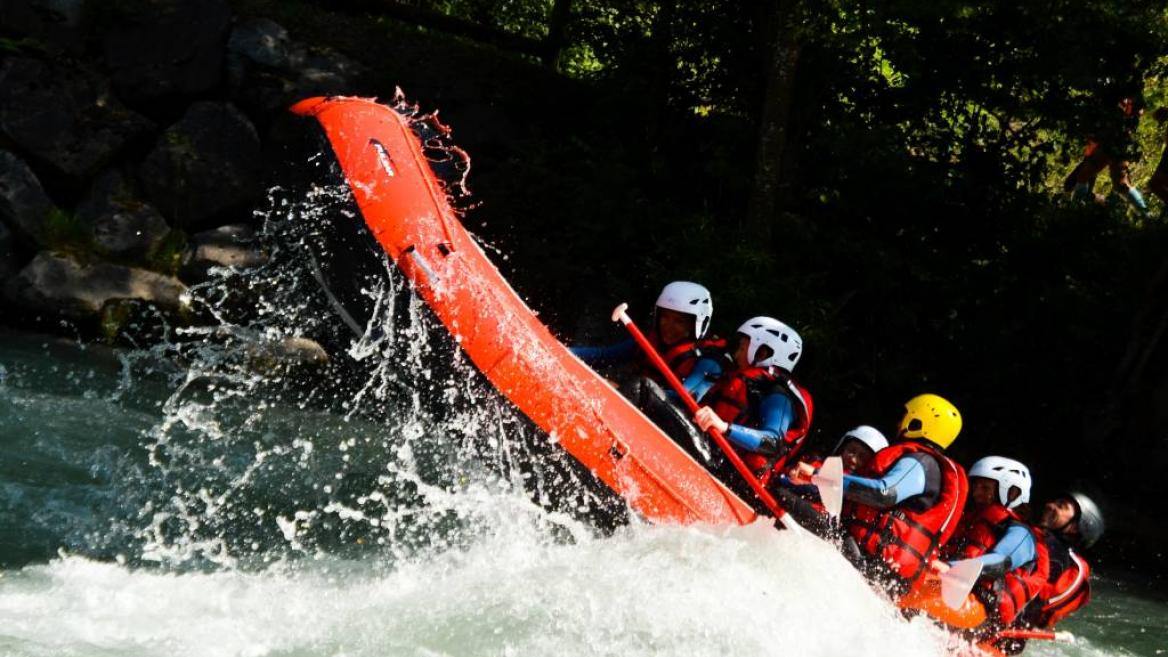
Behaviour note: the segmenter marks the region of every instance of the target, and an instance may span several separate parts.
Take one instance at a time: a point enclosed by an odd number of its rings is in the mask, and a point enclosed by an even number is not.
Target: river
[[[292,227],[291,234],[271,244],[271,263],[253,272],[223,272],[191,292],[194,327],[178,328],[161,321],[141,348],[111,347],[31,334],[0,331],[0,656],[249,656],[665,655],[934,656],[949,654],[948,636],[922,618],[907,622],[826,543],[765,527],[662,527],[634,522],[612,529],[587,519],[613,516],[612,500],[589,492],[569,469],[555,466],[554,447],[532,454],[539,439],[442,337],[443,332],[393,272],[359,290],[372,304],[362,335],[350,334],[320,294],[301,247],[313,233],[312,215],[326,207],[315,187],[307,204],[273,213],[266,232]],[[1092,604],[1065,626],[1079,637],[1075,644],[1033,644],[1026,654],[1067,656],[1158,655],[1168,650],[1168,607],[1159,582],[1103,571]],[[332,336],[333,363],[315,369],[283,358],[280,345],[297,335]]]

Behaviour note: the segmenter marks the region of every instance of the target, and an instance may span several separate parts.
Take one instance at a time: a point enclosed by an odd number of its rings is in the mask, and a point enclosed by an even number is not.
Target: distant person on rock
[[[1159,162],[1149,181],[1148,186],[1149,191],[1156,195],[1164,205],[1168,208],[1168,131],[1164,131],[1162,139],[1166,143]],[[1155,121],[1163,128],[1168,121],[1168,107],[1160,107],[1152,114]]]
[[[1064,181],[1064,189],[1071,192],[1073,198],[1099,201],[1093,190],[1097,175],[1107,168],[1115,192],[1121,194],[1144,216],[1148,216],[1148,207],[1141,193],[1130,183],[1130,161],[1138,160],[1139,154],[1135,133],[1142,110],[1137,109],[1133,98],[1125,98],[1118,104],[1123,117],[1116,121],[1110,121],[1089,138],[1082,160]]]
[[[784,464],[798,452],[809,430],[813,413],[812,396],[791,375],[802,353],[802,340],[796,330],[772,317],[759,316],[746,321],[738,329],[737,343],[732,354],[732,369],[724,373],[700,400],[703,405],[694,416],[694,421],[703,432],[715,428],[723,433],[764,487],[784,471]],[[734,488],[741,480],[741,476],[726,469],[723,463],[720,477]]]
[[[854,473],[844,476],[844,506],[841,519],[845,533],[843,552],[871,581],[881,584],[894,598],[903,595],[928,570],[928,566],[956,530],[960,513],[966,501],[969,486],[963,468],[943,453],[961,432],[962,420],[957,408],[947,400],[935,394],[923,394],[908,400],[893,445],[882,450]],[[802,464],[793,477],[795,483],[809,483],[813,468]]]
[[[1029,502],[1032,483],[1029,469],[1019,461],[999,456],[987,456],[974,463],[968,473],[970,487],[969,504],[958,531],[942,551],[942,557],[948,561],[976,559],[982,562],[981,576],[972,593],[986,610],[986,621],[972,632],[978,639],[991,639],[1001,630],[1009,627],[1039,594],[1046,582],[1050,566],[1047,548],[1040,532],[1030,526],[1020,515],[1020,509]]]

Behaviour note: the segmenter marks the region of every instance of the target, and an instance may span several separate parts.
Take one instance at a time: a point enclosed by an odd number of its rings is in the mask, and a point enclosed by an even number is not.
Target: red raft
[[[602,378],[568,351],[516,294],[458,220],[424,156],[422,144],[410,128],[409,119],[390,108],[367,99],[343,97],[305,99],[291,108],[294,113],[315,119],[322,127],[369,231],[476,366],[499,392],[646,520],[661,523],[748,524],[758,517],[751,507],[720,483]]]

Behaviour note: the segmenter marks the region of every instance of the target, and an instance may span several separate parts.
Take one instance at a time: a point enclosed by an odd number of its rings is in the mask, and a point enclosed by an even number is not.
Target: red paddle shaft
[[[1016,639],[1037,640],[1060,641],[1070,641],[1074,639],[1069,633],[1040,630],[1006,629],[998,633],[997,637],[1000,639]]]
[[[629,332],[652,363],[657,368],[684,403],[691,414],[697,412],[699,406],[646,337],[626,313],[627,304],[622,304],[613,311],[613,321],[620,321]],[[775,518],[782,521],[789,527],[794,523],[789,523],[785,512],[752,474],[746,465],[718,429],[711,427],[707,432],[715,441],[736,469]]]

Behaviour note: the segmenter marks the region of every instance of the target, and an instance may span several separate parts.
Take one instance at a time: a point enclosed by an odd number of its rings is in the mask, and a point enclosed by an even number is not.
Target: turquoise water
[[[433,439],[429,429],[443,421],[416,416],[392,427],[272,399],[273,391],[258,389],[243,413],[233,392],[214,402],[215,391],[193,390],[189,370],[152,355],[4,333],[0,342],[0,527],[5,528],[0,553],[0,655],[676,655],[768,654],[843,655],[864,644],[868,654],[943,655],[946,638],[923,621],[904,622],[825,545],[757,528],[665,528],[635,525],[603,538],[568,517],[551,517],[504,479],[467,464],[449,481],[423,475],[438,462],[458,464],[460,445],[447,441],[454,459],[426,464],[412,450]],[[1082,637],[1076,646],[1035,645],[1031,655],[1158,655],[1168,646],[1168,606],[1134,585],[1103,577],[1092,606],[1067,626]],[[336,493],[355,472],[367,472],[361,483],[385,498],[347,506]],[[171,471],[177,462],[207,468],[193,484]],[[391,501],[395,485],[412,476],[417,483]],[[162,459],[160,441],[175,452]]]

